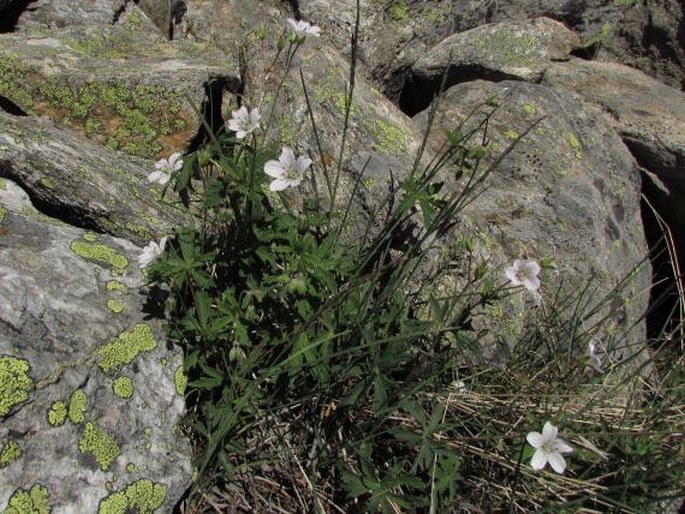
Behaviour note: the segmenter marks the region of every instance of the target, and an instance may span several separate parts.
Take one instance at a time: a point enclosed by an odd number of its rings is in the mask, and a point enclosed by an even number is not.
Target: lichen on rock
[[[13,441],[8,441],[0,450],[0,470],[8,466],[15,461],[21,458],[22,454],[21,448]]]
[[[142,479],[133,483],[101,500],[98,510],[98,514],[125,514],[128,512],[135,512],[138,514],[152,514],[163,502],[167,493],[167,487],[162,484],[155,483],[148,479]]]
[[[48,423],[52,426],[58,426],[62,425],[66,421],[68,412],[67,407],[65,401],[59,400],[53,403],[47,415],[47,419]]]
[[[113,382],[112,389],[115,395],[121,398],[126,399],[130,398],[133,394],[135,389],[133,382],[131,378],[126,376],[116,378]]]
[[[28,375],[29,367],[29,363],[25,359],[21,359],[9,356],[0,358],[0,417],[7,415],[13,407],[28,400],[29,396],[29,390],[34,383]]]
[[[79,450],[83,453],[91,453],[102,471],[108,470],[113,462],[120,455],[120,448],[114,438],[98,427],[95,423],[90,422],[86,424],[84,432],[78,444]]]
[[[180,396],[183,396],[186,388],[188,379],[183,366],[182,365],[177,367],[174,374],[174,380],[176,393]]]
[[[147,324],[143,323],[138,323],[131,332],[125,332],[120,335],[118,339],[107,344],[100,348],[98,352],[100,358],[98,364],[104,373],[108,373],[117,370],[122,366],[131,362],[142,352],[152,351],[157,345],[151,330]]]
[[[119,300],[115,299],[108,299],[106,303],[106,306],[108,310],[116,314],[121,314],[119,313],[123,312],[125,306],[123,302]]]
[[[79,424],[85,422],[85,414],[87,407],[87,396],[82,389],[77,389],[71,394],[68,412],[68,416],[71,422],[75,424]]]
[[[17,489],[10,498],[7,509],[3,512],[6,514],[49,514],[52,510],[48,500],[49,496],[49,492],[47,488],[38,484],[34,484],[29,491],[22,489]]]
[[[86,259],[91,260],[109,265],[118,270],[124,270],[128,265],[128,259],[124,256],[118,253],[112,248],[104,244],[91,242],[84,240],[75,240],[69,245],[72,251],[81,257]]]

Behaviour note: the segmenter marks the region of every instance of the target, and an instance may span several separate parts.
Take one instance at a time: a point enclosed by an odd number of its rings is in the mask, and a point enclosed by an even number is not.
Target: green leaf
[[[199,325],[204,332],[207,328],[210,315],[211,307],[211,300],[206,292],[200,289],[196,294],[195,300],[196,300],[195,306],[198,317]]]

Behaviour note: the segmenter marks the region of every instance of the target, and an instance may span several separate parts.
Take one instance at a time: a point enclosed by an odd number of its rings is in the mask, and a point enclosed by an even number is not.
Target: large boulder
[[[685,93],[659,82],[641,72],[619,64],[574,60],[567,63],[556,63],[545,72],[544,83],[560,91],[571,91],[609,114],[613,126],[645,172],[644,193],[646,199],[645,218],[651,245],[660,250],[654,253],[655,276],[652,294],[655,302],[670,296],[669,304],[680,302],[676,284],[683,290],[683,278],[673,271],[685,258]],[[668,315],[668,306],[651,320],[655,331],[661,330]],[[663,248],[662,233],[672,245],[673,256],[668,257]]]
[[[136,262],[141,249],[130,242],[78,229],[47,217],[32,208],[25,193],[4,178],[0,182],[0,374],[0,507],[10,512],[171,512],[191,480],[190,447],[175,427],[184,413],[182,356],[180,349],[166,343],[160,321],[144,314],[144,297],[137,292],[144,280]]]
[[[471,0],[456,0],[449,2],[430,0],[419,2],[408,0],[361,1],[361,32],[360,57],[367,70],[367,74],[388,97],[398,102],[413,63],[448,36],[469,30],[488,23],[522,21],[545,16],[560,22],[579,35],[581,42],[578,52],[590,58],[613,60],[635,67],[675,87],[681,87],[685,80],[685,55],[680,34],[684,10],[679,0],[655,0],[648,2],[625,0],[610,2],[606,0],[501,0],[493,1]],[[312,0],[307,2],[301,2],[300,11],[305,20],[316,22],[326,28],[324,37],[336,47],[345,49],[349,47],[349,40],[355,17],[355,0],[334,1],[326,0]]]
[[[572,51],[581,43],[578,36],[556,21],[546,18],[532,20],[489,24],[450,36],[428,51],[413,64],[411,76],[402,93],[400,104],[404,111],[411,115],[424,109],[430,102],[444,80],[446,88],[461,82],[466,82],[478,78],[494,80],[510,79],[539,82],[546,68],[554,61],[568,60]]]
[[[209,92],[224,87],[237,90],[239,82],[237,70],[226,66],[226,57],[208,44],[188,42],[182,45],[171,45],[135,6],[130,6],[114,25],[97,25],[69,26],[56,30],[40,26],[21,32],[1,35],[0,66],[0,95],[12,104],[16,111],[31,115],[44,115],[80,131],[104,146],[140,156],[158,158],[182,149],[195,138],[202,125],[198,113],[209,100]]]
[[[643,167],[653,173],[665,185],[668,194],[656,202],[664,211],[675,233],[685,235],[685,93],[663,84],[637,70],[615,63],[604,63],[575,60],[567,63],[557,63],[549,68],[545,74],[543,83],[559,91],[571,91],[610,114],[612,124]]]
[[[559,276],[547,275],[543,280],[542,303],[560,301],[555,292],[559,286],[565,296],[587,288],[586,305],[603,304],[598,311],[604,315],[602,337],[616,336],[613,344],[621,355],[639,347],[645,336],[644,326],[630,330],[647,307],[650,270],[644,260],[648,252],[640,217],[640,176],[634,159],[613,130],[610,121],[598,111],[571,94],[560,95],[547,87],[523,82],[505,81],[497,83],[474,81],[452,87],[440,99],[428,140],[431,147],[437,150],[446,140],[446,134],[459,126],[464,134],[486,118],[483,103],[486,97],[497,96],[501,105],[490,118],[487,127],[488,146],[494,153],[492,158],[516,142],[512,150],[487,178],[487,189],[463,211],[462,222],[457,229],[458,237],[480,241],[481,258],[494,270],[500,270],[515,258],[554,258]],[[517,340],[527,320],[524,298],[518,294],[488,310],[482,336],[505,344]],[[430,113],[424,112],[413,119],[420,130],[427,130]],[[620,285],[630,275],[626,288]],[[446,284],[454,281],[453,277],[446,277]],[[459,181],[451,187],[464,187]],[[612,297],[608,294],[615,288],[617,293]]]
[[[154,162],[128,155],[96,145],[82,135],[56,127],[50,120],[44,118],[16,117],[0,111],[0,177],[9,178],[21,185],[29,194],[35,205],[43,212],[79,227],[127,238],[141,245],[170,232],[175,225],[190,222],[187,213],[174,210],[171,204],[160,201],[161,189],[147,180],[146,175],[154,170]]]

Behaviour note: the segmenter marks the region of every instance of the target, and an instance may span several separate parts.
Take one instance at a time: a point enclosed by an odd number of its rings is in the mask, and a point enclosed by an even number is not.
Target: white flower
[[[538,275],[541,269],[539,264],[535,260],[525,261],[526,262],[516,259],[512,266],[505,269],[505,276],[516,286],[523,285],[527,290],[536,293],[540,286],[540,282]]]
[[[464,381],[456,380],[457,381],[453,381],[450,385],[456,392],[461,393],[466,392],[466,384]]]
[[[586,354],[588,361],[588,365],[595,369],[597,372],[602,373],[603,371],[601,367],[601,361],[598,355],[596,355],[596,344],[592,339],[588,344],[588,348]]]
[[[232,111],[232,116],[228,123],[229,129],[235,132],[238,139],[242,139],[255,130],[260,128],[259,121],[262,118],[257,107],[248,112],[246,106],[241,106],[237,111]]]
[[[172,173],[180,170],[183,164],[181,153],[175,152],[167,159],[160,159],[155,165],[156,171],[149,174],[147,178],[151,182],[156,182],[162,185],[166,184],[169,180]]]
[[[159,242],[152,241],[144,247],[143,252],[138,256],[139,265],[141,269],[146,267],[153,261],[163,253],[166,245],[167,237],[163,236]]]
[[[319,38],[320,32],[320,27],[311,24],[305,21],[301,20],[297,21],[291,18],[289,18],[286,20],[291,29],[299,39],[304,39],[308,34]]]
[[[560,474],[564,473],[566,466],[562,453],[568,453],[573,451],[573,448],[563,440],[557,437],[558,429],[548,421],[544,425],[542,433],[534,432],[528,433],[526,438],[529,444],[535,448],[535,452],[531,460],[531,466],[536,470],[542,470],[548,462],[555,471]]]
[[[281,191],[289,187],[294,187],[300,184],[303,178],[304,173],[312,162],[309,158],[302,156],[296,158],[293,151],[290,147],[284,146],[278,161],[272,160],[267,161],[264,166],[264,170],[266,174],[274,178],[269,187],[271,191]]]

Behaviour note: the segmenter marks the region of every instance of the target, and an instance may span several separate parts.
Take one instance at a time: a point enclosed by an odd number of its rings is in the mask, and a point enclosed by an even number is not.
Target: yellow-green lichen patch
[[[33,382],[28,375],[29,367],[29,363],[25,360],[7,356],[0,358],[0,417],[4,416],[10,412],[11,408],[29,399],[29,390],[32,386]]]
[[[540,59],[536,54],[536,50],[543,45],[532,33],[520,32],[510,27],[502,26],[484,36],[480,36],[475,42],[480,49],[495,55],[502,65],[513,65],[524,66],[534,64]]]
[[[407,142],[409,135],[408,131],[399,126],[377,118],[374,124],[365,124],[365,126],[375,138],[376,142],[375,146],[378,151],[387,154],[397,154],[405,151]]]
[[[124,284],[116,280],[109,280],[106,284],[106,290],[109,291],[114,291],[123,293],[127,293],[127,286]]]
[[[134,473],[137,471],[137,467],[136,464],[131,462],[132,463],[128,463],[126,467],[126,471],[129,473]]]
[[[174,378],[176,393],[181,396],[183,396],[186,388],[188,379],[183,366],[182,365],[177,367],[174,374]]]
[[[112,388],[115,395],[121,398],[128,399],[133,395],[135,389],[131,378],[124,376],[116,378],[113,382]]]
[[[506,139],[511,140],[516,140],[519,136],[518,132],[516,130],[510,129],[506,129],[503,133],[503,135]]]
[[[42,187],[46,189],[53,189],[54,187],[54,183],[51,179],[47,178],[41,178],[39,182]]]
[[[7,210],[1,205],[0,206],[0,222],[2,222],[7,214]]]
[[[19,55],[15,53],[0,56],[0,96],[7,97],[27,112],[34,103],[30,93],[22,86],[22,79],[26,69],[19,64]]]
[[[13,441],[8,441],[0,450],[0,469],[3,469],[8,466],[13,462],[21,458],[22,452],[19,446]]]
[[[82,238],[87,241],[90,242],[95,242],[97,239],[97,234],[89,232],[84,234],[83,234]]]
[[[399,22],[408,22],[410,18],[409,8],[406,0],[397,0],[391,4],[387,11],[388,16],[391,20]]]
[[[114,438],[99,428],[94,423],[90,422],[86,424],[84,432],[78,444],[79,450],[83,453],[91,453],[102,471],[108,470],[112,463],[120,455],[120,449]]]
[[[568,142],[572,149],[574,153],[575,158],[579,160],[582,159],[583,155],[582,150],[582,146],[576,135],[572,133],[567,133],[566,136]]]
[[[115,299],[108,299],[106,303],[107,309],[114,313],[118,314],[122,312],[124,309],[124,304],[122,301]]]
[[[523,111],[526,117],[531,117],[537,114],[537,109],[535,105],[527,103],[523,105]]]
[[[124,256],[118,253],[112,248],[106,245],[82,240],[74,240],[70,245],[71,250],[82,258],[106,264],[111,266],[116,269],[121,270],[125,269],[128,264],[128,259]]]
[[[68,416],[71,422],[75,424],[83,423],[85,419],[85,414],[87,407],[87,397],[85,393],[82,389],[77,389],[71,394],[68,412]]]
[[[47,415],[47,419],[48,423],[52,426],[58,426],[63,425],[66,420],[68,412],[66,404],[63,400],[58,400],[53,403]]]
[[[113,341],[97,350],[100,357],[98,364],[103,372],[107,373],[111,371],[116,371],[122,366],[131,362],[142,352],[151,351],[156,347],[156,342],[149,326],[143,323],[138,323],[131,332],[125,332],[121,334],[117,340]]]
[[[52,511],[49,502],[49,490],[39,484],[35,484],[29,491],[22,489],[17,489],[12,495],[9,500],[7,509],[3,512],[6,514],[48,514]]]
[[[162,484],[154,483],[148,479],[141,479],[112,494],[100,501],[98,509],[98,514],[125,514],[129,512],[134,512],[137,514],[151,514],[161,506],[167,494],[167,487]]]

